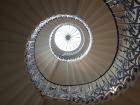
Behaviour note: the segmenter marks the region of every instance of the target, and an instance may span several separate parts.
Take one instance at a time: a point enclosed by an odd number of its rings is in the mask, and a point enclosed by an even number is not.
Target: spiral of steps
[[[0,105],[72,105],[70,104],[76,105],[93,104],[86,101],[84,102],[73,102],[63,99],[59,100],[60,96],[56,96],[48,95],[48,91],[43,93],[42,87],[39,87],[38,83],[38,79],[36,80],[31,76],[35,74],[35,71],[32,72],[29,68],[32,66],[29,61],[28,55],[34,55],[35,64],[40,74],[43,78],[43,84],[48,84],[53,87],[62,87],[67,88],[74,89],[80,86],[86,87],[91,86],[92,83],[100,83],[103,78],[107,81],[106,79],[111,79],[110,74],[115,75],[116,71],[116,66],[125,69],[122,67],[127,67],[133,69],[123,74],[128,74],[127,78],[123,78],[122,85],[117,82],[120,85],[112,85],[112,89],[116,88],[116,92],[119,88],[125,88],[121,90],[121,94],[119,94],[120,91],[114,93],[112,98],[108,101],[103,97],[106,102],[101,101],[97,104],[108,105],[119,105],[123,104],[130,105],[139,105],[140,103],[139,96],[140,98],[140,86],[139,82],[140,80],[137,76],[140,69],[140,15],[139,17],[140,9],[140,0],[71,0],[2,0],[0,4],[0,47],[1,45],[0,54]],[[79,27],[84,30],[83,32],[85,39],[85,46],[88,46],[88,42],[91,44],[87,54],[83,58],[79,59],[77,58],[81,56],[79,53],[74,57],[77,61],[71,61],[67,59],[63,61],[59,55],[54,54],[56,50],[51,51],[50,42],[50,37],[52,30],[60,24],[71,23]],[[44,22],[50,19],[55,16],[60,16],[60,19],[57,17],[56,20],[50,21],[48,23],[44,23],[43,27],[40,27]],[[29,42],[33,41],[34,50],[32,54]],[[136,29],[129,33],[128,24],[131,24],[131,27]],[[91,37],[92,43],[87,39],[89,30],[92,34],[88,36]],[[83,29],[85,27],[81,21],[85,23],[89,29],[88,31]],[[127,49],[131,51],[131,47],[135,51],[128,55],[125,53],[129,53]],[[127,62],[127,57],[130,62],[123,66],[123,62]],[[130,14],[130,20],[126,18]],[[83,50],[83,56],[87,50]],[[132,11],[132,13],[128,13],[127,11]],[[37,30],[38,26],[41,30]],[[106,94],[110,93],[109,90]],[[69,18],[70,15],[73,18]],[[119,75],[120,78],[123,75]],[[130,88],[126,87],[130,85]],[[80,21],[75,19],[80,19]],[[131,84],[128,83],[131,81]],[[132,68],[130,67],[132,64]],[[105,96],[109,97],[108,95]]]

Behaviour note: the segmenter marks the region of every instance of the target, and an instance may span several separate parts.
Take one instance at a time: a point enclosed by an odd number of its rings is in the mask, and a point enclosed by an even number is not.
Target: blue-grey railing
[[[112,15],[116,24],[116,28],[118,31],[118,51],[111,67],[105,74],[95,81],[90,83],[76,86],[64,86],[57,84],[52,83],[46,80],[39,72],[37,67],[35,63],[34,54],[34,47],[37,34],[40,30],[36,29],[32,35],[29,39],[26,48],[26,59],[27,69],[29,73],[31,76],[32,80],[41,92],[43,96],[47,96],[52,97],[58,99],[63,99],[69,101],[81,103],[99,103],[103,101],[106,101],[110,99],[115,96],[119,95],[122,91],[127,90],[127,88],[133,84],[136,79],[138,74],[139,74],[140,68],[140,4],[139,0],[104,0],[104,1],[112,13]]]

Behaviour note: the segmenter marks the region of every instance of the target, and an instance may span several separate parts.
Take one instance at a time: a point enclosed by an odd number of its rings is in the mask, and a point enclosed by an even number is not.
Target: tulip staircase
[[[0,105],[83,105],[87,104],[92,105],[96,104],[109,105],[140,105],[140,85],[139,81],[140,69],[140,0],[1,0],[0,7],[0,47],[1,45],[0,54]]]

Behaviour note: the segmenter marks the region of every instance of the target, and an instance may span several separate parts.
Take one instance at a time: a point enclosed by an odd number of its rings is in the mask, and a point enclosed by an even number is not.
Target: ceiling
[[[26,69],[25,60],[25,50],[26,46],[25,45],[29,36],[30,36],[32,32],[39,23],[41,21],[50,16],[55,15],[59,13],[63,14],[67,13],[68,14],[73,14],[84,17],[83,20],[85,20],[93,30],[93,37],[98,40],[93,40],[95,45],[97,46],[92,46],[96,49],[92,53],[96,54],[92,56],[93,61],[95,64],[94,60],[99,61],[98,65],[94,65],[90,67],[89,72],[85,72],[91,74],[90,77],[79,79],[77,75],[75,80],[71,79],[72,83],[71,84],[83,83],[94,80],[98,77],[93,74],[90,70],[92,69],[99,73],[104,73],[107,69],[111,63],[114,56],[115,51],[114,46],[116,46],[116,34],[115,25],[112,17],[110,12],[105,5],[102,0],[43,0],[1,0],[0,7],[0,48],[1,46],[0,53],[0,94],[0,104],[3,105],[68,105],[72,103],[52,99],[41,96],[39,91],[34,85],[31,81],[31,79]],[[118,105],[122,104],[131,105],[140,105],[140,99],[139,101],[140,93],[140,82],[139,84],[140,79],[138,79],[135,85],[128,90],[128,91],[124,93],[120,96],[106,103],[103,103],[103,105]],[[61,74],[62,72],[57,71],[58,76],[55,77],[52,81],[63,84],[66,84],[65,78],[66,74]],[[86,66],[84,67],[89,67],[87,61],[92,59],[85,58],[83,62]],[[102,56],[100,57],[105,60],[100,60],[97,56]],[[102,51],[106,49],[108,53],[107,54]],[[101,64],[103,68],[99,68]],[[83,70],[81,70],[83,73],[86,68]],[[46,76],[48,74],[43,74]],[[97,45],[95,43],[99,43]],[[62,76],[62,78],[58,77]],[[81,67],[83,66],[78,66]],[[75,68],[78,69],[80,68]],[[63,68],[64,73],[65,73]]]

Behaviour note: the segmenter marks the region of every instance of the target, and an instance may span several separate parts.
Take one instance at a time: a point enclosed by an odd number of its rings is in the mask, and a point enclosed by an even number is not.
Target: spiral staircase
[[[96,104],[109,105],[119,105],[123,104],[130,105],[140,105],[140,85],[139,81],[140,67],[140,0],[1,0],[0,7],[0,47],[1,45],[0,54],[0,105],[72,105]],[[68,41],[71,37],[76,35],[76,31],[78,34],[80,39],[72,39],[71,44],[67,44],[66,39]],[[64,40],[57,40],[67,32],[69,32],[71,36],[66,36]],[[62,34],[59,34],[59,29],[63,27]],[[75,45],[75,41],[81,41]]]

